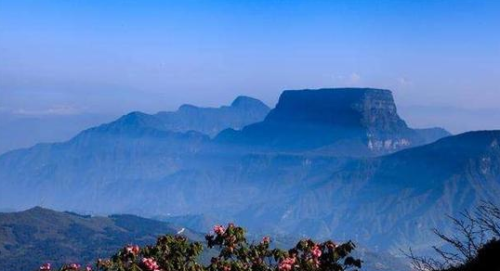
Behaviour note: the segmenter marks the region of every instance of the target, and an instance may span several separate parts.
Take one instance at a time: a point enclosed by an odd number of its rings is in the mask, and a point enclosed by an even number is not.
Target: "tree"
[[[109,259],[98,260],[95,269],[102,271],[299,271],[335,271],[356,270],[361,267],[361,260],[349,256],[356,246],[351,242],[337,244],[332,241],[317,243],[309,239],[302,240],[293,248],[287,251],[276,248],[270,249],[270,237],[264,237],[260,243],[248,243],[245,236],[245,230],[231,223],[227,227],[216,225],[213,230],[213,234],[207,234],[205,244],[199,242],[189,242],[186,237],[179,235],[174,236],[166,235],[158,238],[156,244],[142,247],[135,245],[129,245],[121,249]],[[219,252],[218,256],[211,259],[210,263],[204,265],[198,261],[205,245],[209,248],[217,248]],[[76,264],[68,264],[56,270],[63,271],[89,271],[94,270],[91,266],[83,268]],[[52,270],[49,263],[40,266],[40,271],[47,271]]]
[[[411,259],[413,268],[420,271],[440,271],[447,270],[451,271],[468,270],[481,270],[479,269],[469,269],[473,266],[482,266],[485,262],[492,263],[496,262],[497,266],[496,270],[500,270],[500,260],[492,258],[492,255],[500,255],[500,208],[489,202],[482,202],[473,213],[467,212],[462,212],[459,218],[449,216],[453,224],[458,235],[449,236],[436,229],[433,230],[436,235],[448,245],[448,249],[435,246],[433,248],[439,258],[416,256],[411,249],[406,255]]]

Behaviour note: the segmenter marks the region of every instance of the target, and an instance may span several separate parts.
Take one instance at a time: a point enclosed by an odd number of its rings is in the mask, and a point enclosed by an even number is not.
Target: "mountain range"
[[[263,120],[270,109],[267,105],[256,99],[244,96],[239,96],[232,102],[230,106],[222,106],[218,108],[205,108],[187,104],[180,106],[177,111],[169,112],[163,111],[153,115],[140,112],[132,112],[110,123],[102,125],[86,131],[91,134],[95,132],[129,135],[145,133],[175,133],[180,134],[184,133],[195,132],[212,137],[216,135],[221,131],[228,128],[239,129],[247,125]]]
[[[147,245],[155,243],[157,237],[165,234],[174,235],[181,234],[191,241],[204,242],[204,234],[196,232],[184,227],[131,215],[121,215],[99,216],[81,215],[70,212],[59,212],[39,207],[35,207],[25,211],[10,213],[0,213],[0,271],[37,270],[40,265],[47,262],[57,266],[66,263],[79,263],[83,266],[94,264],[98,258],[108,258],[127,244]],[[369,262],[363,268],[368,271],[381,270],[408,270],[403,262],[389,254],[378,254],[364,248],[360,248],[355,252]],[[297,238],[284,237],[272,238],[272,245],[285,249],[293,246],[297,243]],[[212,256],[218,253],[215,249],[205,249],[199,260],[207,264]],[[255,240],[253,236],[248,236],[251,240]]]
[[[302,235],[314,235],[322,238],[333,236],[344,238],[349,236],[369,246],[396,253],[403,248],[428,248],[439,242],[430,230],[436,228],[450,233],[448,214],[457,217],[463,211],[472,209],[482,201],[489,201],[499,205],[500,183],[500,131],[479,131],[443,138],[432,144],[405,150],[381,157],[358,159],[346,163],[338,169],[329,171],[322,177],[307,176],[302,182],[307,182],[307,188],[303,188],[300,193],[262,204],[242,213],[241,220],[248,224],[265,221],[277,229]],[[276,190],[269,188],[270,192],[267,196],[271,199]],[[315,164],[312,159],[310,165]]]
[[[46,112],[33,112],[39,114],[28,114],[32,112],[17,111],[10,112],[6,112],[0,109],[0,155],[12,150],[30,147],[38,143],[59,142],[68,140],[83,130],[87,128],[95,126],[107,121],[115,119],[117,115],[109,114],[75,113],[70,112],[66,114],[57,114],[57,111],[50,114]]]
[[[398,150],[431,142],[450,133],[438,128],[417,130],[409,128],[405,122],[398,116],[392,94],[389,90],[362,88],[360,89],[330,89],[287,91],[283,92],[276,107],[267,115],[264,121],[246,126],[240,132],[230,128],[218,135],[217,141],[224,143],[234,143],[260,147],[270,147],[274,150],[306,150],[322,148],[330,155],[337,155],[341,154],[351,156],[357,153],[361,155],[390,153]]]
[[[176,234],[181,228],[165,223],[130,215],[114,215],[107,217],[95,217],[67,212],[57,212],[39,207],[35,207],[25,211],[13,213],[0,213],[0,270],[8,271],[21,270],[36,270],[42,263],[49,262],[56,265],[75,262],[85,265],[95,263],[95,259],[108,257],[127,244],[137,244],[142,245],[154,243],[158,235],[167,234]],[[183,234],[191,240],[204,240],[204,235],[185,229]]]
[[[391,91],[367,88],[284,91],[275,108],[271,110],[258,100],[239,96],[231,106],[207,109],[184,105],[176,112],[163,112],[153,115],[137,112],[130,113],[115,121],[85,130],[67,142],[37,145],[32,148],[12,151],[0,156],[0,206],[19,210],[41,205],[56,209],[101,214],[126,213],[159,218],[168,221],[180,221],[197,230],[204,230],[208,221],[235,221],[257,234],[261,232],[299,236],[307,235],[317,238],[352,239],[375,250],[395,253],[409,246],[423,249],[439,242],[432,236],[431,228],[451,229],[445,217],[473,207],[481,200],[498,201],[500,178],[500,131],[479,131],[452,136],[442,128],[412,129],[399,117]]]
[[[236,129],[240,129],[250,124],[263,120],[270,110],[270,108],[262,102],[253,98],[245,96],[239,96],[232,102],[230,106],[222,106],[218,108],[201,108],[190,104],[182,105],[176,112],[160,112],[154,115],[163,125],[163,129],[170,131],[180,132],[197,131],[212,137],[216,135],[221,131],[228,128]]]

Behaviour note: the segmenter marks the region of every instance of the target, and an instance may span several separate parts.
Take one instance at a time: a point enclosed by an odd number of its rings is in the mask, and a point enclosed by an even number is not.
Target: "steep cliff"
[[[328,89],[287,91],[283,92],[275,109],[271,110],[264,121],[247,126],[240,131],[229,129],[222,132],[215,138],[217,142],[228,144],[251,145],[269,149],[285,150],[326,149],[331,153],[346,154],[386,153],[413,146],[424,144],[440,138],[442,134],[426,132],[424,137],[419,132],[409,128],[406,124],[398,115],[392,94],[389,90],[365,88],[344,88],[340,89]]]

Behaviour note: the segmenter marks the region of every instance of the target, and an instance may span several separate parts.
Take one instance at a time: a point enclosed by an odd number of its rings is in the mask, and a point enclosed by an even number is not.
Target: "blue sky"
[[[100,113],[122,113],[133,110],[151,112],[173,109],[183,103],[211,106],[229,103],[237,94],[251,95],[273,105],[283,89],[352,86],[364,86],[388,88],[394,91],[398,103],[403,106],[421,105],[472,108],[500,108],[500,1],[285,1],[101,1],[54,0],[50,1],[0,0],[0,110],[14,112],[50,113],[71,114],[77,112]]]

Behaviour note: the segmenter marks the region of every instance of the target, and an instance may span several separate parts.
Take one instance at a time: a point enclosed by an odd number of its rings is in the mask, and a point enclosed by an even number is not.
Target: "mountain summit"
[[[221,131],[227,128],[239,129],[247,125],[263,120],[270,110],[269,107],[259,100],[250,97],[242,96],[238,96],[229,106],[225,105],[217,108],[213,107],[200,107],[188,104],[181,105],[177,111],[162,111],[156,114],[149,114],[137,111],[129,113],[112,122],[93,128],[87,130],[87,132],[101,132],[125,135],[131,135],[140,136],[145,134],[158,136],[167,133],[181,133],[196,132],[210,136],[214,136]]]
[[[365,156],[374,156],[425,143],[439,137],[440,129],[420,131],[412,129],[399,117],[390,91],[375,89],[323,89],[317,90],[285,91],[274,109],[257,123],[244,126],[241,131],[230,116],[239,112],[239,116],[254,116],[256,108],[266,109],[258,101],[245,97],[238,97],[231,105],[217,108],[201,108],[185,105],[175,112],[152,115],[136,112],[131,113],[113,122],[84,131],[70,141],[52,144],[41,144],[29,149],[13,151],[0,156],[0,207],[18,209],[40,204],[52,208],[104,213],[127,213],[154,216],[202,214],[220,219],[235,219],[254,229],[279,226],[275,232],[295,233],[313,230],[316,237],[328,237],[339,232],[348,234],[354,224],[340,223],[348,228],[342,229],[336,217],[343,218],[361,207],[358,203],[386,185],[380,182],[387,179],[393,184],[404,184],[405,180],[417,184],[432,180],[442,180],[428,178],[436,166],[445,162],[426,164],[427,155],[411,161],[411,165],[423,165],[415,168],[383,158],[387,166],[375,168],[377,160]],[[395,174],[402,172],[396,179],[384,178],[370,183],[381,185],[363,191],[367,177],[386,172]],[[222,132],[213,140],[199,131],[212,131],[213,127],[235,128]],[[367,230],[363,240],[372,240],[385,233]],[[377,210],[359,211],[359,217],[373,217]],[[453,175],[467,165],[461,164],[449,171]],[[359,198],[355,201],[350,191],[360,191]],[[434,159],[439,158],[438,151],[428,155]],[[463,146],[463,141],[457,141],[450,145]],[[415,206],[420,203],[421,197],[413,199]],[[450,163],[459,157],[452,156],[447,159]],[[394,195],[403,194],[401,190],[394,189]],[[384,203],[389,192],[380,199]],[[482,145],[469,145],[476,149]],[[448,149],[442,149],[446,153],[453,153]],[[412,235],[410,231],[402,238]],[[325,187],[316,191],[317,186]]]
[[[259,100],[249,97],[243,96],[239,96],[228,106],[222,106],[218,108],[207,108],[199,107],[187,104],[180,106],[178,110],[173,112],[160,112],[154,116],[164,123],[166,130],[180,132],[184,132],[192,130],[206,134],[210,136],[214,136],[226,128],[240,129],[247,125],[263,120],[270,110],[269,107]]]
[[[391,91],[382,89],[366,88],[330,88],[332,89],[302,90],[288,90],[283,92],[275,109],[271,111],[263,121],[246,127],[241,131],[230,129],[224,131],[216,138],[220,142],[227,143],[248,144],[281,149],[309,149],[326,148],[335,152],[363,152],[386,153],[413,146],[427,143],[450,134],[441,129],[430,134],[427,130],[415,130],[408,127],[404,120],[399,117]]]

